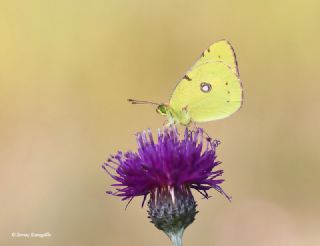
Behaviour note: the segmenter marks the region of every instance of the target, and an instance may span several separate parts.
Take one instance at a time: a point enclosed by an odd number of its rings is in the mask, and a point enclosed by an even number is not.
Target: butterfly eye
[[[211,84],[206,82],[202,82],[200,85],[200,88],[202,92],[206,93],[210,92],[212,88]]]
[[[161,115],[166,115],[167,113],[167,107],[164,105],[159,105],[156,110],[156,112],[160,114]]]

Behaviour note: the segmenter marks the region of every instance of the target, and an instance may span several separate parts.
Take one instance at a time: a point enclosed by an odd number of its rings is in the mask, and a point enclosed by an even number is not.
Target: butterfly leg
[[[167,119],[164,121],[162,126],[165,127],[169,127],[176,124],[175,123],[175,122],[169,118],[170,119]]]
[[[169,127],[171,124],[167,118],[163,123],[163,125],[161,126],[165,127]]]
[[[207,132],[202,128],[202,130],[206,137],[206,140],[212,145],[216,147],[217,146],[221,143],[220,140],[213,140]],[[197,122],[191,121],[191,123],[195,129],[194,131],[193,129],[193,132],[198,129],[198,127],[196,123]]]

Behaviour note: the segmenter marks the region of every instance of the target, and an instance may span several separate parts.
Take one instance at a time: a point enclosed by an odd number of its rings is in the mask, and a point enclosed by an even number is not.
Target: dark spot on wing
[[[183,75],[185,76],[183,78],[189,81],[193,80],[187,75]]]
[[[183,111],[187,112],[188,110],[188,105],[187,105],[183,107],[182,106],[182,111]]]

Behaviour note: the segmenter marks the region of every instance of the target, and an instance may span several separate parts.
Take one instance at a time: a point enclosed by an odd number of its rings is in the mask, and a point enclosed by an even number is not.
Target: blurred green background
[[[225,170],[223,187],[234,199],[230,204],[220,195],[212,190],[213,199],[203,200],[197,195],[200,211],[195,222],[185,233],[184,245],[255,246],[286,245],[291,246],[320,245],[320,198],[319,194],[320,178],[320,128],[320,77],[319,73],[320,1],[291,1],[287,0],[253,1],[182,1],[164,0],[109,1],[34,0],[30,1],[0,0],[0,189],[1,195],[0,218],[0,245],[170,245],[169,239],[148,222],[146,208],[141,209],[141,199],[135,199],[125,212],[125,204],[117,198],[104,195],[112,181],[100,167],[107,157],[119,149],[136,149],[134,133],[149,127],[155,131],[164,121],[151,106],[134,106],[127,103],[126,98],[148,99],[159,102],[167,102],[175,85],[204,49],[217,40],[228,39],[236,50],[245,93],[244,104],[241,110],[228,119],[201,124],[212,136],[221,140],[218,156]],[[50,238],[12,238],[11,232],[32,233],[51,232]]]

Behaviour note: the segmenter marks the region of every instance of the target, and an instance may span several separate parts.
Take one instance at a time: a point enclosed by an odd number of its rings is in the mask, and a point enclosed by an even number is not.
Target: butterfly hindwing
[[[227,66],[220,62],[210,62],[198,66],[189,72],[188,77],[192,80],[182,80],[177,86],[170,100],[170,105],[174,111],[178,112],[186,107],[192,120],[197,122],[201,122],[214,120],[224,118],[235,112],[240,108],[242,101],[242,88],[238,77]]]

